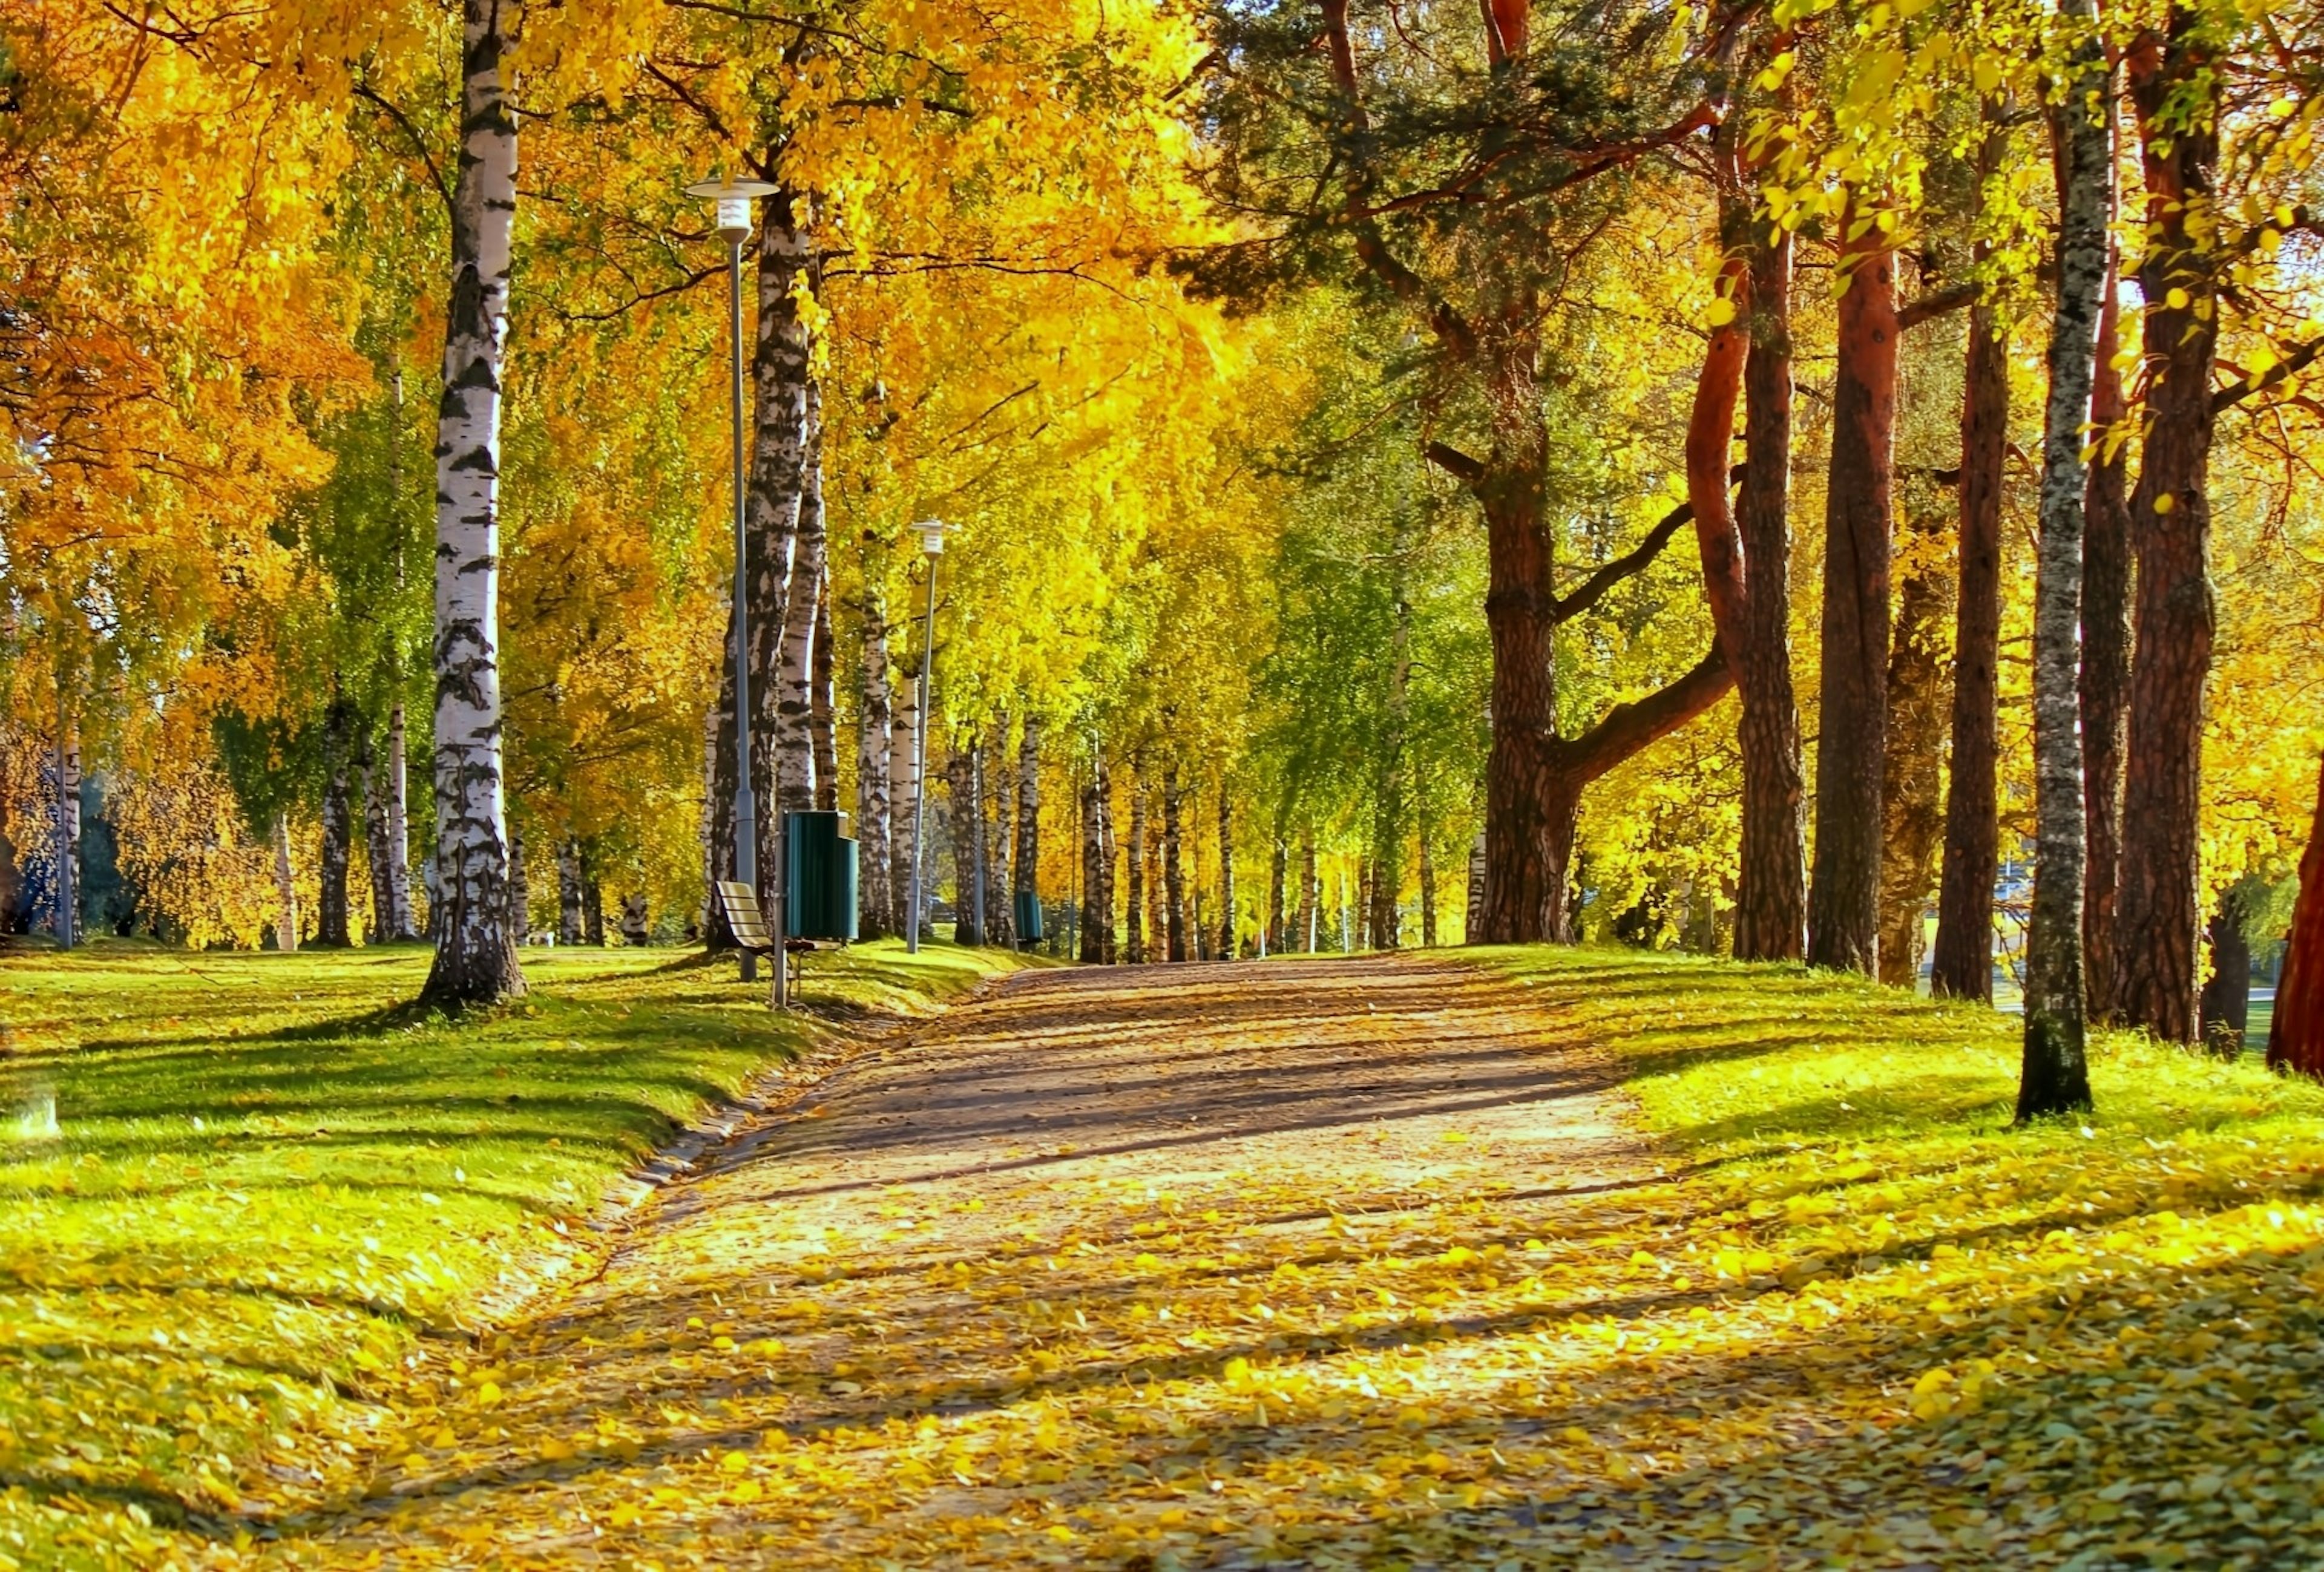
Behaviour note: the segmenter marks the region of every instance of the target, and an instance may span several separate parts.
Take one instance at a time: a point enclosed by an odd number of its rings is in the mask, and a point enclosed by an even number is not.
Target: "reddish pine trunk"
[[[1805,795],[1800,722],[1794,685],[1790,639],[1789,526],[1793,368],[1789,323],[1793,244],[1788,232],[1775,231],[1771,240],[1750,244],[1750,346],[1743,377],[1748,421],[1744,473],[1737,505],[1738,529],[1747,570],[1737,684],[1742,709],[1737,735],[1743,766],[1742,821],[1734,952],[1740,960],[1798,960],[1805,944]]]
[[[1809,906],[1809,957],[1812,964],[1868,972],[1876,970],[1885,757],[1886,674],[1888,661],[1890,527],[1897,339],[1894,253],[1886,234],[1851,203],[1845,215],[1841,258],[1849,278],[1839,305],[1839,348],[1828,491],[1816,838]]]
[[[2116,951],[2121,850],[2124,756],[2126,750],[2131,657],[2132,549],[2125,451],[2101,435],[2086,492],[2081,627],[2083,642],[2079,695],[2084,750],[2087,854],[2084,915],[2085,981],[2089,1019],[2102,1023],[2116,1020],[2119,1011]],[[2111,271],[2104,295],[2092,411],[2093,427],[2102,434],[2118,426],[2128,412],[2120,372],[2110,363],[2118,347],[2116,284]]]
[[[1956,618],[1951,768],[1932,986],[1937,996],[1992,1002],[1993,893],[1997,872],[1997,664],[2001,611],[2002,490],[2007,444],[2008,400],[2006,345],[1991,307],[1981,302],[1972,309],[1964,387],[1959,537],[1959,592]]]
[[[2129,81],[2144,138],[2149,240],[2140,266],[2148,384],[2141,475],[2129,505],[2137,565],[2116,957],[2120,1018],[2170,1040],[2193,1042],[2197,1034],[2196,958],[2200,916],[2198,892],[2200,738],[2217,614],[2209,577],[2209,509],[2206,485],[2213,426],[2210,382],[2215,356],[2218,298],[2210,278],[2209,236],[2204,230],[2218,154],[2217,113],[2197,83],[2214,68],[2200,49],[2196,14],[2174,5],[2166,41],[2148,40],[2129,57]]]
[[[2310,841],[2300,864],[2300,885],[2283,969],[2275,996],[2266,1060],[2271,1067],[2324,1080],[2324,774],[2319,774],[2319,795]]]

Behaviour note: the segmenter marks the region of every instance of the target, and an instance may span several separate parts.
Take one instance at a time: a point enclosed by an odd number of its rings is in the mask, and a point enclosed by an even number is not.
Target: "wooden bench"
[[[752,886],[739,881],[718,881],[715,886],[738,948],[755,955],[775,953],[775,940]],[[813,941],[794,938],[785,941],[781,947],[795,980],[798,978],[798,957],[818,948]]]

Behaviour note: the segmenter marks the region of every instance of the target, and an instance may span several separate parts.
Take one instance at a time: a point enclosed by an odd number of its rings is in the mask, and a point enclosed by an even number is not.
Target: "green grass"
[[[2271,1075],[2251,1054],[2231,1063],[2127,1034],[2098,1034],[2091,1043],[2096,1112],[2089,1117],[2012,1128],[2020,1022],[1978,1007],[1933,1004],[1853,978],[1618,951],[1527,949],[1480,952],[1485,961],[1554,999],[1557,1016],[1609,1053],[1680,1170],[1654,1225],[1669,1232],[1637,1271],[1735,1293],[1737,1338],[1757,1368],[1844,1369],[1831,1388],[1836,1420],[1865,1421],[1844,1441],[1720,1479],[1720,1501],[1755,1483],[1804,1527],[1822,1522],[1818,1504],[1870,1488],[1967,1554],[1926,1565],[2273,1566],[2310,1563],[2324,1521],[2324,1087]],[[1868,1540],[1838,1547],[1836,1565],[1886,1565],[1896,1549]]]
[[[541,951],[527,956],[530,997],[504,1009],[454,1022],[398,1011],[425,976],[427,951],[410,947],[279,956],[215,956],[105,942],[69,955],[33,949],[0,957],[0,1569],[65,1562],[152,1566],[189,1541],[144,1530],[269,1512],[361,1451],[399,1370],[426,1337],[466,1338],[484,1301],[587,1252],[589,1215],[619,1176],[700,1109],[809,1043],[808,1027],[765,1008],[765,988],[671,951]],[[877,1012],[918,1013],[1012,963],[1002,954],[872,944],[811,961],[805,998]]]

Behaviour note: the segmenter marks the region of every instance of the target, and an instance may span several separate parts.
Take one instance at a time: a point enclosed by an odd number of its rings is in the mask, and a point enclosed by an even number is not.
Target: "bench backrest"
[[[720,881],[715,885],[737,944],[743,949],[752,951],[771,951],[774,947],[774,942],[754,892],[749,884],[737,881]]]

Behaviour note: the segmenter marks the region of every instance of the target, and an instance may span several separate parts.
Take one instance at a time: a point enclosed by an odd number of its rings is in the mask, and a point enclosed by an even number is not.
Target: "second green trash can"
[[[798,811],[784,815],[786,888],[785,933],[788,937],[827,941],[853,942],[858,934],[859,843],[844,834],[847,815],[835,811]]]

